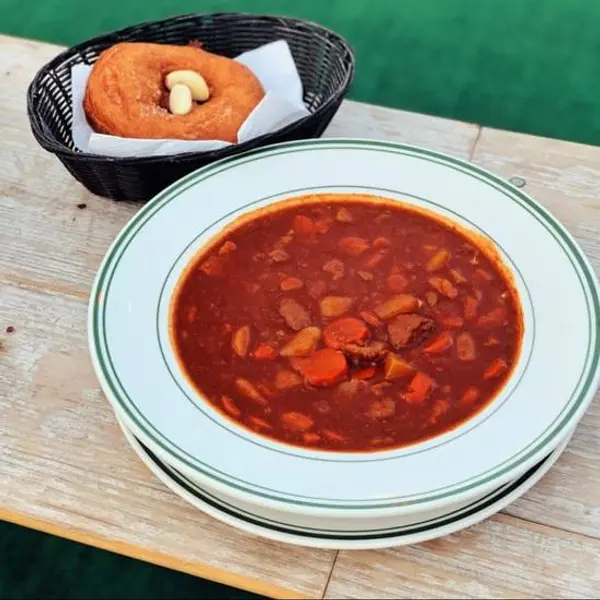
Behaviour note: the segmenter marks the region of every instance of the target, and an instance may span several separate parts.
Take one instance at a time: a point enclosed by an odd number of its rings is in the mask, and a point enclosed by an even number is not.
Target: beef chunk
[[[341,350],[350,362],[356,365],[362,365],[378,363],[384,360],[388,352],[385,348],[385,344],[382,342],[373,342],[370,344],[365,345],[351,344],[346,344],[341,347]]]
[[[391,345],[396,349],[400,349],[418,345],[424,341],[435,329],[435,325],[434,321],[425,317],[415,314],[399,314],[388,326],[388,334]]]
[[[296,301],[289,298],[284,298],[281,302],[279,311],[281,315],[285,320],[288,326],[295,331],[299,331],[311,325],[310,314]]]

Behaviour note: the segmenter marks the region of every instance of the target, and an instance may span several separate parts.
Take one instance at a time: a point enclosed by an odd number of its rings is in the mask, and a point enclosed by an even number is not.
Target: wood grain
[[[375,106],[351,101],[344,101],[336,116],[325,133],[325,137],[362,138],[395,141],[429,148],[463,158],[469,158],[473,152],[480,128],[476,125],[404,111]]]
[[[497,515],[471,528],[444,538],[409,547],[379,551],[339,553],[327,591],[326,598],[591,598],[597,598],[600,590],[600,540],[571,534],[504,515]]]

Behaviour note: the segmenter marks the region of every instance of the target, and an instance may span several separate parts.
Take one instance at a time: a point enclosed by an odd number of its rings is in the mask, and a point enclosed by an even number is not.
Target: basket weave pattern
[[[58,157],[72,175],[94,194],[118,200],[145,201],[187,173],[220,159],[262,146],[286,141],[320,137],[338,109],[351,83],[354,72],[354,55],[348,43],[338,35],[316,24],[292,18],[229,13],[188,15],[139,25],[91,39],[60,54],[37,73],[28,90],[27,107],[33,135],[41,146]],[[231,58],[270,42],[282,39],[288,42],[304,87],[304,102],[312,114],[273,133],[261,136],[250,141],[219,150],[153,157],[109,157],[81,152],[75,148],[72,137],[71,68],[77,64],[93,64],[103,50],[119,42],[140,41],[183,45],[193,41],[201,41],[205,50]]]

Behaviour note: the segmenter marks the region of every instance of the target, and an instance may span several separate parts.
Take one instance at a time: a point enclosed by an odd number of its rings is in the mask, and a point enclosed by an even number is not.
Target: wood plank
[[[450,154],[462,158],[470,158],[480,129],[478,125],[460,122],[406,111],[375,106],[348,100],[343,102],[338,113],[325,133],[325,137],[360,138],[392,141],[425,147]]]
[[[191,507],[156,480],[125,442],[108,403],[101,393],[87,351],[86,306],[81,300],[68,298],[56,293],[39,293],[4,284],[0,289],[1,319],[3,349],[0,360],[0,517],[93,545],[260,593],[278,597],[321,597],[335,556],[333,551],[302,549],[272,542],[242,533],[211,518]],[[15,333],[5,334],[7,325],[15,326]]]
[[[414,546],[378,551],[340,552],[336,561],[326,595],[327,598],[573,598],[597,598],[600,590],[600,541],[527,522],[505,515],[497,515],[471,528],[450,536]]]
[[[598,275],[600,267],[600,148],[483,128],[472,161],[506,178],[519,177],[527,181],[523,189],[552,212],[578,240]],[[600,394],[597,394],[593,403],[577,429],[566,451],[553,468],[527,495],[509,507],[506,512],[525,519],[600,538],[600,401]]]

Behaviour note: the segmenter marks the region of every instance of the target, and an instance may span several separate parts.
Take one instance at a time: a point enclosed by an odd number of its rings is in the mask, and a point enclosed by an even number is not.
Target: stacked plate
[[[217,163],[184,178],[151,201],[126,226],[107,253],[94,285],[89,312],[90,349],[97,375],[132,447],[159,479],[194,506],[231,525],[270,538],[304,545],[338,548],[369,548],[414,543],[462,529],[500,510],[534,485],[558,458],[599,384],[598,324],[600,315],[598,285],[586,257],[563,227],[536,202],[501,179],[470,164],[435,152],[397,144],[356,140],[316,140],[274,146]],[[251,210],[297,196],[323,193],[357,193],[381,196],[433,212],[491,242],[509,270],[522,305],[523,333],[519,357],[507,382],[491,402],[460,426],[418,444],[375,452],[334,452],[288,445],[253,433],[222,415],[189,383],[176,358],[169,332],[169,312],[174,290],[189,261],[223,228]]]

